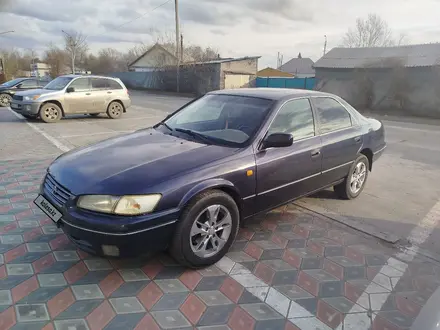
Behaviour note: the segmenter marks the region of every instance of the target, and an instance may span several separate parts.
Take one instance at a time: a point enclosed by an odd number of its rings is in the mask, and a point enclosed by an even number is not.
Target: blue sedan
[[[132,256],[167,249],[176,260],[189,267],[202,267],[215,263],[225,255],[236,237],[241,222],[253,216],[326,188],[333,187],[336,194],[343,199],[354,199],[362,192],[375,162],[385,149],[384,128],[380,121],[364,117],[345,101],[334,95],[312,91],[276,89],[238,89],[212,92],[185,105],[154,126],[65,153],[50,164],[35,203],[55,222],[78,247],[90,253],[113,257]]]

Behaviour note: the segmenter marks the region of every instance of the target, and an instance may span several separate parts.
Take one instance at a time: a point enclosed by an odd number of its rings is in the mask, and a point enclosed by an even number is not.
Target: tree
[[[64,35],[65,47],[66,52],[69,54],[71,72],[75,74],[75,66],[78,62],[83,60],[87,54],[88,49],[88,45],[86,40],[86,36],[78,32],[70,34],[64,31],[63,30]]]
[[[46,63],[50,66],[50,74],[52,78],[54,78],[60,75],[65,73],[66,63],[69,57],[65,50],[61,49],[51,43],[48,48],[45,52],[43,58]]]
[[[298,55],[298,58],[302,58],[301,51]]]
[[[402,44],[404,40],[405,36],[401,34],[400,38],[396,39],[393,34],[386,21],[376,14],[369,14],[366,19],[359,18],[357,19],[355,28],[350,28],[346,33],[343,39],[343,45],[350,48],[357,47],[388,47]]]

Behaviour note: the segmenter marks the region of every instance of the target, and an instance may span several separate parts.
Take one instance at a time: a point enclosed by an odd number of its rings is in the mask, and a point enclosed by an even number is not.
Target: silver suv
[[[47,123],[53,123],[70,114],[89,114],[93,116],[97,116],[101,113],[106,113],[110,118],[115,119],[120,117],[127,109],[131,104],[128,90],[120,79],[116,78],[105,77],[89,75],[85,76],[79,75],[65,75],[56,78],[49,83],[42,89],[38,89],[16,93],[11,101],[10,105],[11,109],[21,114],[27,118],[39,118]]]

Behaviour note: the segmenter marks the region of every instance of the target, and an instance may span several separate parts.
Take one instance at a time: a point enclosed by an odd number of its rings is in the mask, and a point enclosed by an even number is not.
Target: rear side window
[[[353,126],[352,125],[351,117],[347,110],[337,101],[331,98],[323,97],[315,98],[313,101],[316,108],[318,118],[320,123],[321,133],[326,133],[346,128]]]
[[[108,79],[109,89],[115,90],[119,90],[123,89],[121,85],[116,81],[114,80]]]
[[[104,78],[93,78],[91,79],[92,83],[92,89],[95,90],[104,90],[109,89],[109,80]]]

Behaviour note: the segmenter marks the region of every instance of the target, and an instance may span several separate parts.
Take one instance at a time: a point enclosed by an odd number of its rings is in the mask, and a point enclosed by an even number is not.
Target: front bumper
[[[135,257],[141,255],[157,252],[166,249],[169,243],[172,238],[177,220],[177,211],[171,211],[133,217],[100,214],[76,208],[72,201],[64,206],[60,206],[55,199],[41,189],[41,194],[55,206],[63,215],[58,225],[75,245],[86,252],[97,255],[108,257]]]
[[[12,99],[10,105],[11,109],[18,113],[28,115],[37,116],[39,112],[41,105],[42,104],[38,102],[24,101],[19,101]]]

